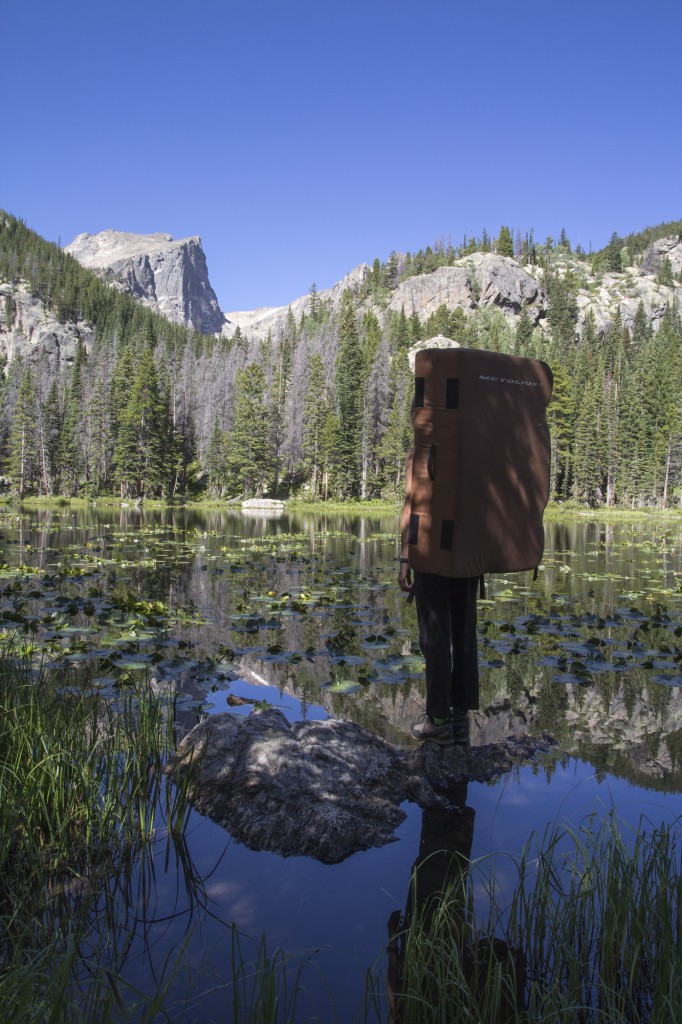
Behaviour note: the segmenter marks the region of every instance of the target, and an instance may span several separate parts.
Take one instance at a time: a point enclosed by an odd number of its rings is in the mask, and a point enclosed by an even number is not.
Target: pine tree
[[[86,359],[85,347],[79,338],[72,369],[70,386],[65,396],[64,411],[59,446],[59,465],[60,489],[68,495],[74,495],[78,492],[86,468],[85,457],[84,422],[84,371]]]
[[[574,403],[570,378],[561,363],[552,363],[553,383],[552,397],[546,414],[550,430],[551,453],[550,462],[550,495],[557,500],[568,497],[572,470],[571,448],[573,433],[572,425],[574,413]]]
[[[114,457],[116,476],[120,486],[121,497],[158,496],[168,489],[170,472],[175,453],[169,433],[168,410],[159,385],[158,377],[152,354],[148,347],[141,352],[137,373],[130,391],[130,396],[121,416]]]
[[[564,357],[574,347],[578,314],[576,294],[576,283],[568,276],[561,277],[546,264],[545,282],[548,295],[548,320],[550,327],[553,341],[559,354]]]
[[[390,317],[388,318],[386,328],[391,352],[400,351],[409,347],[412,341],[411,325],[405,313],[404,305],[402,305],[399,315],[392,311]]]
[[[313,323],[317,323],[320,315],[320,303],[319,294],[315,282],[313,282],[310,287],[309,292],[309,300],[308,315],[313,322]]]
[[[338,489],[337,477],[338,463],[338,454],[341,438],[339,419],[332,409],[328,408],[324,421],[321,438],[322,492],[324,500],[328,500],[331,488]]]
[[[15,407],[9,444],[9,472],[16,485],[20,499],[37,488],[39,477],[39,454],[37,449],[36,436],[37,415],[35,387],[30,367],[26,367],[22,376]]]
[[[502,225],[500,231],[496,245],[496,250],[499,255],[513,258],[514,254],[514,245],[511,231],[509,227]]]
[[[525,357],[530,357],[532,350],[532,342],[534,327],[525,305],[522,309],[517,321],[514,348],[516,354]]]
[[[293,359],[293,344],[286,335],[281,341],[277,355],[277,360],[271,388],[271,437],[270,441],[274,466],[273,470],[274,474],[273,490],[274,496],[278,497],[283,447],[285,432],[285,411],[290,388]]]
[[[46,481],[46,493],[51,495],[59,491],[59,445],[62,427],[62,418],[61,405],[58,392],[57,381],[53,379],[42,409],[41,457],[43,464],[43,476]]]
[[[364,397],[362,432],[362,471],[361,494],[362,499],[376,496],[380,490],[381,482],[379,459],[379,445],[387,426],[387,401],[389,389],[389,370],[390,362],[387,341],[382,340],[377,350],[368,374]]]
[[[409,318],[410,338],[410,344],[412,345],[424,339],[425,335],[423,326],[418,313],[415,309]]]
[[[601,499],[604,480],[604,444],[602,415],[602,389],[603,367],[591,339],[584,331],[577,355],[574,374],[575,402],[575,427],[573,447],[573,476],[574,496],[593,505]]]
[[[617,233],[613,231],[605,253],[606,269],[611,272],[622,272],[622,260],[621,255],[623,247],[623,240],[619,238]]]
[[[245,369],[237,371],[235,379],[235,399],[232,424],[226,444],[226,473],[229,486],[233,493],[250,496],[260,496],[266,492],[272,476],[273,468],[268,407],[266,401],[266,383],[264,371],[260,363],[252,362]]]
[[[214,421],[205,457],[205,467],[207,475],[209,492],[215,497],[221,496],[225,484],[226,472],[226,434],[221,427],[217,416]]]
[[[347,498],[359,496],[361,476],[361,449],[362,415],[365,385],[362,350],[360,345],[356,323],[355,307],[351,293],[347,290],[343,295],[339,319],[339,343],[335,371],[335,386],[339,431],[339,443],[336,453],[335,464],[336,478],[341,496]]]
[[[675,330],[675,323],[679,324],[679,316],[668,311],[658,331],[651,338],[641,359],[642,394],[643,446],[646,452],[645,477],[644,482],[646,494],[663,506],[667,504],[670,481],[670,467],[674,452],[679,444],[682,425],[682,361],[679,329]]]
[[[440,335],[447,337],[452,337],[451,322],[451,314],[446,304],[441,304],[428,318],[424,326],[424,334],[427,339]]]
[[[406,354],[402,353],[392,360],[389,378],[389,409],[386,429],[381,440],[378,453],[381,466],[381,479],[385,495],[396,498],[402,491],[403,478],[406,453],[413,443],[413,434],[410,413],[414,392],[413,376],[411,372]]]
[[[378,320],[374,312],[371,310],[364,314],[362,321],[362,350],[365,376],[368,377],[376,355],[382,336],[381,328]]]
[[[87,474],[94,492],[97,495],[104,493],[108,487],[113,458],[113,437],[111,432],[109,406],[107,391],[104,381],[100,378],[96,383],[87,406],[87,417],[89,428],[89,442],[87,454],[88,470]]]
[[[320,496],[325,469],[324,446],[324,432],[329,414],[329,405],[326,389],[324,369],[320,353],[314,353],[310,359],[308,374],[308,388],[303,409],[302,453],[305,472],[308,478],[312,497]]]

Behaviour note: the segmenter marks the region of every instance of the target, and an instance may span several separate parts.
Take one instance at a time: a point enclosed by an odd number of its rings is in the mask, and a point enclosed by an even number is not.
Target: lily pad
[[[331,682],[326,685],[325,688],[327,692],[341,694],[351,694],[359,692],[363,689],[362,684],[354,680],[338,680],[340,681]]]

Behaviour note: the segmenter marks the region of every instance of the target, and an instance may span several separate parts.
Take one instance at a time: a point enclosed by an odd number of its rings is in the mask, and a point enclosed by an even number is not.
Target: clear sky
[[[565,228],[572,243],[601,248],[611,236],[682,217],[682,5],[679,0],[479,0],[181,0],[0,0],[0,89],[1,105],[0,204],[49,240],[67,244],[76,234],[106,229],[202,236],[212,283],[224,311],[284,304],[310,289],[329,287],[354,266],[397,250],[417,250],[440,238],[458,244],[465,234],[497,233],[501,224],[534,233],[539,242]]]

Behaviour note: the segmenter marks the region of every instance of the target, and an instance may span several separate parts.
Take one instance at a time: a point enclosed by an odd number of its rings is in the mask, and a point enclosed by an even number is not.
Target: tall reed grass
[[[439,899],[425,907],[413,907],[409,922],[391,944],[400,961],[400,981],[389,998],[388,1019],[403,1024],[455,1021],[460,1024],[672,1024],[682,1018],[682,874],[679,825],[654,827],[643,821],[632,833],[611,813],[598,823],[574,830],[556,825],[528,846],[517,864],[518,879],[502,905],[489,861],[471,865],[468,874],[459,864]],[[487,921],[474,913],[473,893],[483,885],[487,891]],[[376,997],[382,987],[375,973],[372,986]]]
[[[3,1022],[121,1020],[124,1006],[140,1020],[153,1019],[164,996],[165,980],[152,995],[132,992],[119,977],[129,936],[120,911],[132,902],[126,889],[143,870],[160,817],[170,836],[181,836],[188,810],[185,795],[163,778],[162,767],[173,745],[172,721],[159,701],[131,695],[115,708],[72,677],[67,687],[63,670],[35,670],[6,647],[0,649],[0,964],[0,1001]]]

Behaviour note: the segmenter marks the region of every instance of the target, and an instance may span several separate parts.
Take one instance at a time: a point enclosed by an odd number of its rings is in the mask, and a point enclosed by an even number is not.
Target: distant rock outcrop
[[[640,268],[640,274],[659,274],[664,259],[669,259],[674,276],[678,277],[682,271],[682,238],[666,237],[655,241],[648,247],[643,256]]]
[[[220,333],[226,321],[209,281],[205,255],[198,237],[175,240],[168,234],[137,235],[113,230],[106,230],[94,235],[83,233],[64,248],[84,266],[96,272],[114,286],[175,322],[203,333]]]
[[[237,328],[254,343],[270,334],[276,343],[282,336],[292,315],[296,323],[311,312],[312,294],[300,296],[287,305],[223,314],[209,280],[206,261],[198,236],[177,240],[166,234],[132,234],[108,229],[98,234],[80,234],[65,250],[120,290],[176,322],[206,334],[233,335]],[[442,306],[473,316],[480,310],[498,310],[512,326],[523,309],[534,324],[547,332],[548,299],[541,266],[520,266],[514,259],[491,253],[476,252],[434,271],[409,277],[377,303],[367,285],[372,272],[366,263],[359,264],[334,286],[316,293],[316,300],[333,318],[347,289],[362,297],[361,309],[373,309],[383,324],[394,313],[418,314],[423,323]],[[581,335],[587,313],[593,314],[598,334],[604,334],[619,316],[622,327],[632,329],[641,302],[648,322],[656,331],[670,304],[682,305],[682,239],[670,236],[653,241],[639,262],[619,272],[593,272],[589,263],[562,249],[554,250],[553,267],[558,274],[570,273],[578,282],[576,335]],[[72,356],[79,335],[88,344],[91,333],[86,324],[61,324],[20,286],[10,289],[17,311],[14,324],[0,324],[0,351],[11,360],[15,354],[44,352],[55,366]]]
[[[640,264],[625,268],[622,272],[606,273],[587,279],[586,284],[578,290],[577,301],[579,314],[578,329],[579,334],[588,311],[593,313],[598,334],[605,333],[619,314],[622,327],[632,330],[638,308],[641,302],[647,321],[656,332],[670,304],[682,305],[682,283],[679,278],[682,271],[682,241],[675,238],[662,238],[657,240],[646,250]],[[669,260],[674,279],[671,284],[663,284],[659,278],[662,262],[665,258]],[[571,267],[578,275],[585,276],[585,267],[575,260]]]
[[[200,331],[232,336],[238,327],[252,341],[258,342],[270,334],[276,342],[284,333],[290,316],[297,322],[311,311],[312,295],[295,297],[288,305],[222,313],[208,278],[205,258],[198,237],[174,241],[169,234],[138,235],[109,230],[95,235],[81,234],[65,249],[114,285],[173,320]],[[399,283],[386,303],[374,305],[371,295],[364,295],[364,308],[373,308],[382,322],[389,313],[417,313],[423,322],[441,306],[470,315],[481,309],[499,310],[512,325],[524,309],[533,323],[546,330],[548,303],[541,267],[519,265],[515,259],[491,253],[476,252],[434,271],[409,277]],[[640,302],[651,326],[657,329],[670,302],[682,303],[682,239],[664,237],[651,244],[640,263],[617,273],[591,273],[589,263],[557,248],[553,266],[560,274],[570,272],[582,282],[577,293],[578,320],[575,333],[580,336],[587,312],[593,313],[598,333],[606,332],[619,313],[622,326],[632,328]],[[363,262],[332,287],[318,292],[315,299],[333,315],[338,309],[345,290],[362,294],[372,269]],[[665,283],[659,278],[664,259],[668,260],[675,280]]]
[[[442,267],[430,273],[411,277],[399,284],[393,294],[388,308],[399,313],[403,307],[408,318],[415,311],[423,321],[443,304],[452,310],[459,307],[466,313],[480,307],[493,306],[499,308],[507,317],[514,317],[525,307],[534,323],[546,314],[546,295],[541,283],[511,258],[479,252],[455,262],[453,266]]]
[[[5,358],[9,364],[18,356],[31,362],[44,361],[51,373],[55,373],[66,364],[73,360],[79,338],[88,349],[92,344],[93,332],[90,325],[82,321],[76,324],[59,322],[54,312],[48,309],[30,290],[23,282],[16,285],[0,282],[0,306],[4,307],[7,298],[11,300],[13,312],[11,321],[7,323],[7,313],[0,327],[0,358]]]

